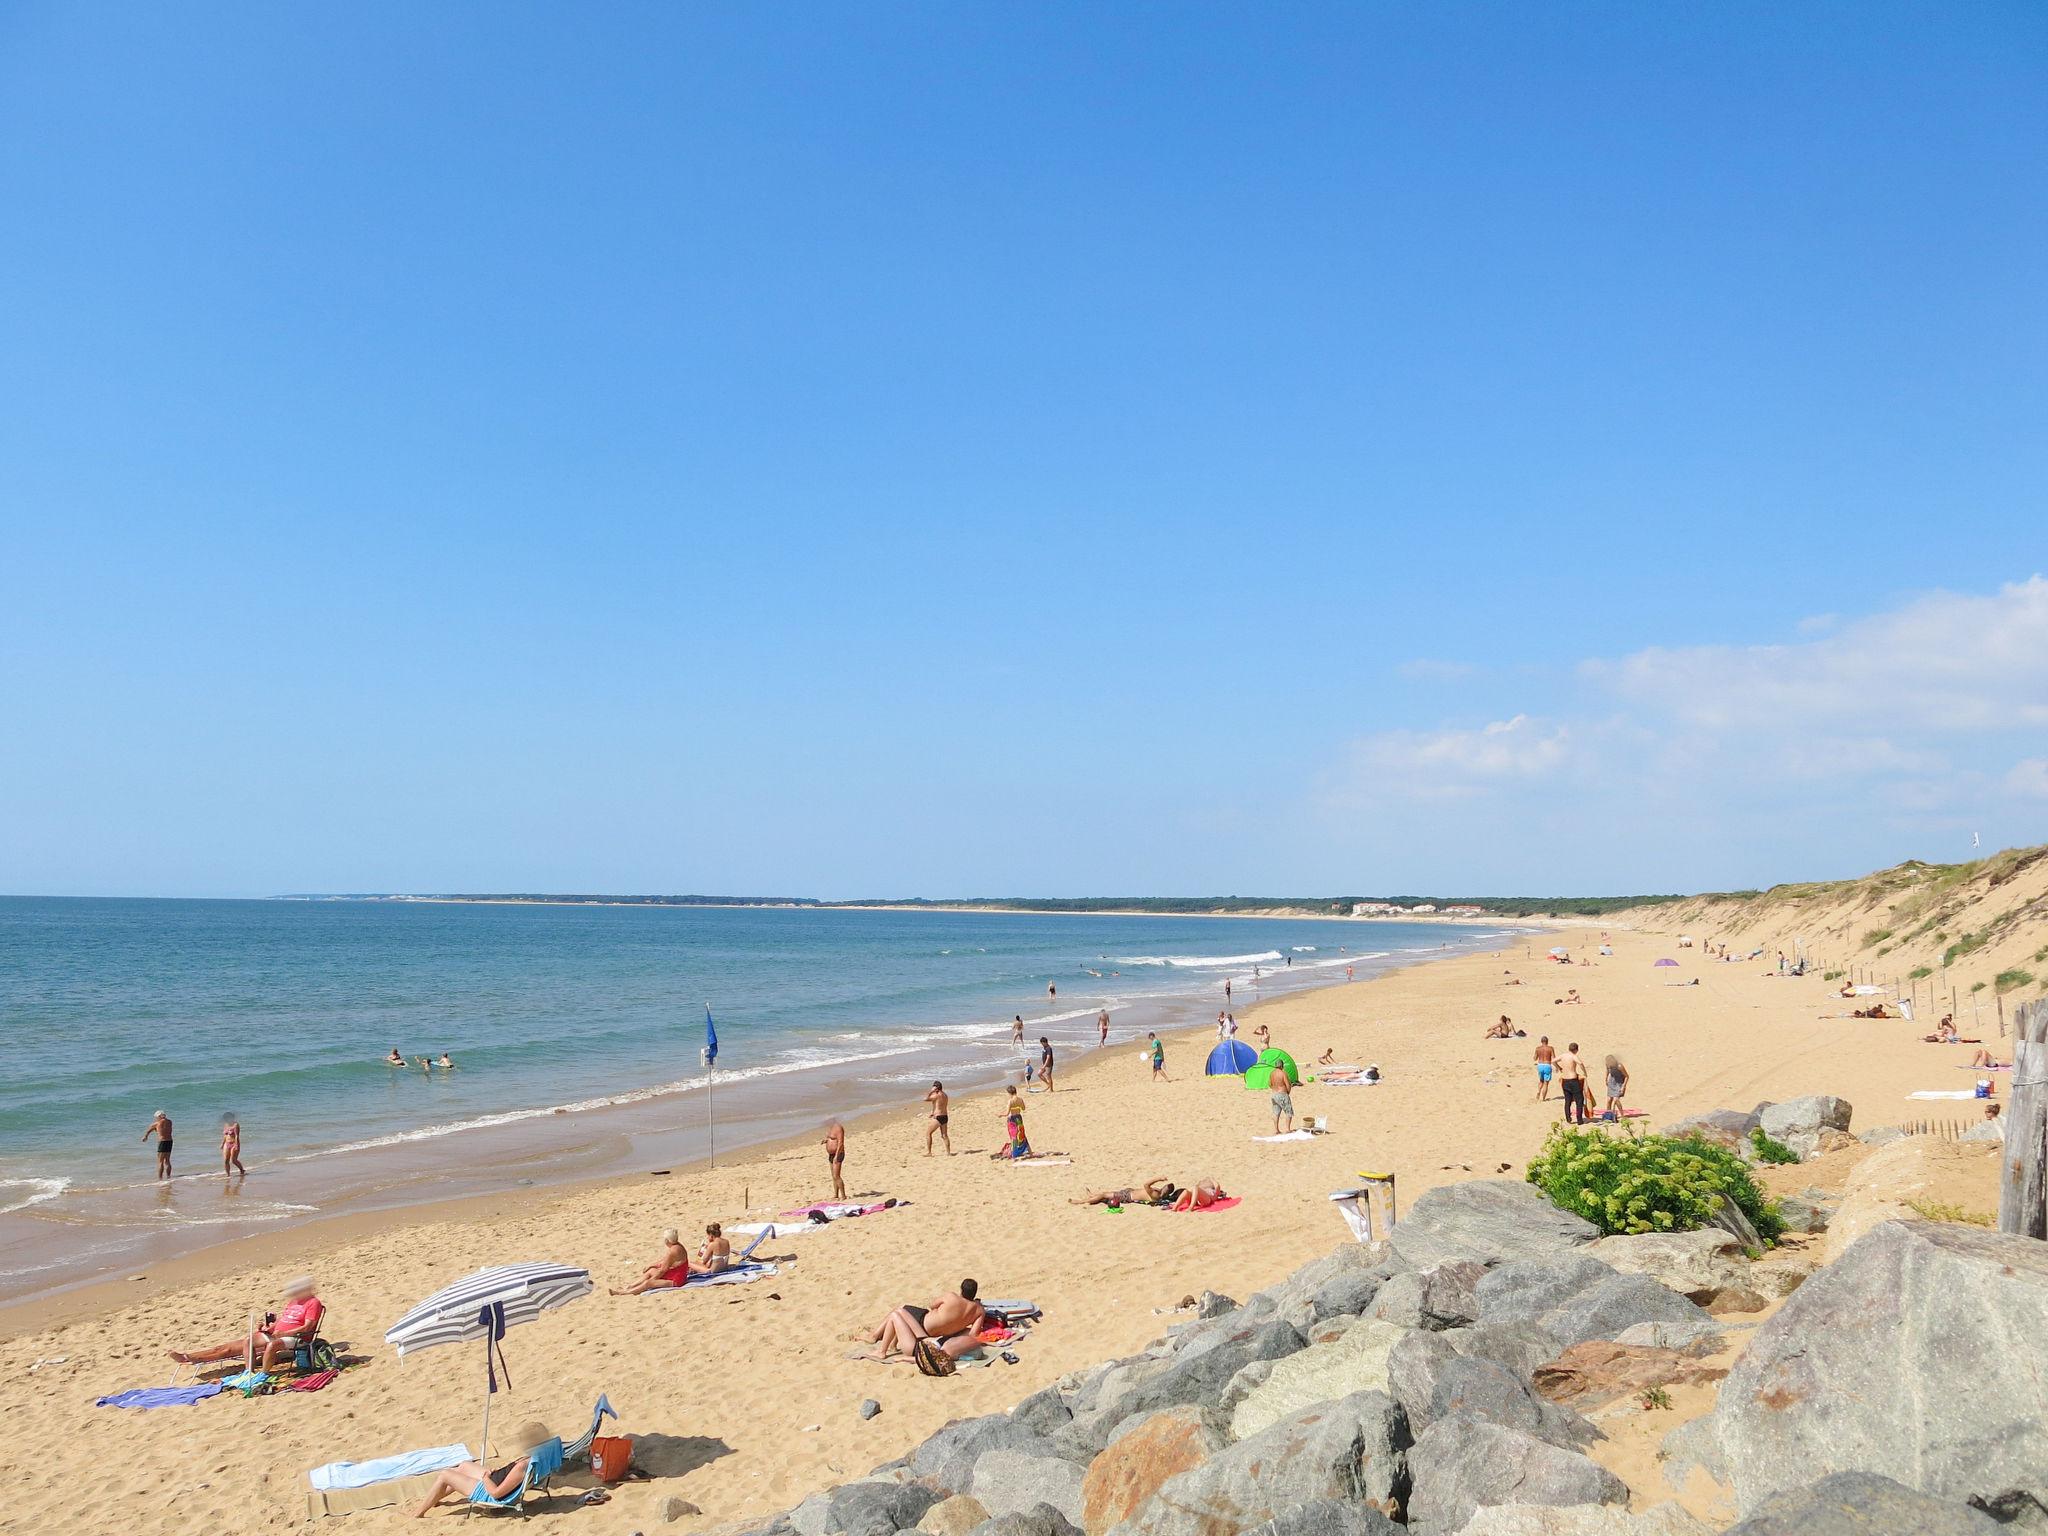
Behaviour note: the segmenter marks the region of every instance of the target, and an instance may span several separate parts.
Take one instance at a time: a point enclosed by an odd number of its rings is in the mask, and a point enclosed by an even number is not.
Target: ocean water
[[[1017,1070],[1011,1016],[1065,1055],[1094,1047],[1096,1010],[1110,1008],[1115,1041],[1213,1020],[1228,977],[1239,1009],[1280,992],[1493,941],[1499,930],[1376,922],[781,909],[606,907],[355,902],[0,899],[0,1297],[16,1296],[318,1212],[465,1193],[509,1180],[575,1176],[703,1155],[714,1132],[723,1146],[790,1133],[820,1116],[916,1098],[934,1075],[971,1087]],[[176,1181],[159,1188],[144,1131],[157,1108],[176,1121]],[[219,1126],[238,1116],[250,1178],[228,1185],[219,1176]],[[712,1103],[698,1061],[708,1003],[722,1043]],[[395,1045],[408,1059],[449,1052],[455,1071],[390,1068],[382,1058]]]

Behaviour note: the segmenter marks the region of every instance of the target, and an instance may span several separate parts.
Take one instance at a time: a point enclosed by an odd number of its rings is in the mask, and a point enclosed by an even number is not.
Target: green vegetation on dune
[[[1577,1128],[1555,1125],[1526,1174],[1557,1206],[1583,1217],[1608,1234],[1696,1230],[1712,1223],[1725,1195],[1768,1242],[1784,1231],[1781,1216],[1736,1153],[1699,1138],[1645,1134],[1609,1135],[1595,1127]]]

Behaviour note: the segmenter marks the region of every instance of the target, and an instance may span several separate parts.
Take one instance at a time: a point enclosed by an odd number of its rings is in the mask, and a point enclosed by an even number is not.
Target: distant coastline
[[[1366,921],[1496,922],[1507,919],[1565,916],[1583,918],[1686,899],[1673,893],[1608,897],[1480,898],[1462,897],[1222,898],[1134,897],[1096,898],[873,898],[837,901],[803,897],[748,897],[558,893],[286,893],[270,898],[283,901],[448,904],[942,912],[1073,915],[1279,918]]]

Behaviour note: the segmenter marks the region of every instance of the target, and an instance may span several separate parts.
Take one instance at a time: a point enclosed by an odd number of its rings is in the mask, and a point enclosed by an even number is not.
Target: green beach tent
[[[1276,1047],[1269,1047],[1260,1053],[1256,1063],[1244,1073],[1245,1086],[1252,1089],[1269,1090],[1276,1069],[1284,1069],[1287,1077],[1297,1084],[1305,1080],[1290,1054]]]

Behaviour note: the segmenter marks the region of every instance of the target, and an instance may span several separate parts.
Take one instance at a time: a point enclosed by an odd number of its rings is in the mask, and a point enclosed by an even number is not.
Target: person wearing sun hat
[[[317,1298],[315,1279],[309,1274],[296,1277],[284,1287],[280,1298],[286,1303],[282,1312],[266,1314],[263,1323],[249,1334],[200,1350],[188,1352],[170,1351],[170,1358],[180,1364],[201,1364],[233,1359],[245,1355],[254,1359],[258,1369],[272,1371],[281,1355],[287,1355],[316,1336],[324,1313],[324,1304]]]
[[[536,1420],[521,1425],[500,1449],[511,1453],[512,1459],[495,1470],[488,1470],[476,1461],[466,1461],[438,1473],[430,1494],[411,1514],[421,1518],[445,1498],[452,1497],[467,1502],[482,1499],[502,1502],[524,1484],[532,1454],[556,1438],[545,1424]]]

